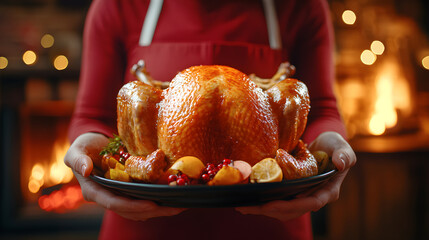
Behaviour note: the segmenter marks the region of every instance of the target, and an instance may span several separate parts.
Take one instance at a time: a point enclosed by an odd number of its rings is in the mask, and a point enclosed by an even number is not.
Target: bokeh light
[[[0,57],[0,69],[5,69],[8,65],[8,59],[5,57]]]
[[[49,34],[45,34],[41,39],[41,43],[42,47],[47,48],[49,48],[53,46],[54,42],[54,38],[53,36]]]
[[[372,42],[370,47],[372,52],[377,55],[382,55],[385,49],[385,47],[383,43],[380,41],[376,40]]]
[[[375,115],[370,119],[369,126],[369,130],[371,134],[376,135],[382,135],[385,131],[386,129],[385,122],[384,122],[382,117],[377,115]]]
[[[37,58],[37,56],[35,52],[30,50],[29,50],[24,53],[22,58],[25,64],[30,65],[34,64],[36,62]]]
[[[353,25],[354,24],[356,20],[356,16],[354,12],[350,10],[345,10],[342,15],[342,18],[344,22],[345,23],[349,25]]]
[[[427,56],[423,58],[422,61],[422,65],[425,69],[429,70],[429,56]]]
[[[360,58],[361,58],[362,63],[364,63],[366,65],[371,65],[375,63],[373,62],[375,62],[377,58],[375,54],[372,51],[368,50],[364,50],[361,54]]]
[[[68,65],[68,61],[67,57],[64,56],[64,55],[60,55],[58,56],[54,59],[54,63],[53,63],[55,68],[58,70],[62,70],[66,69]]]

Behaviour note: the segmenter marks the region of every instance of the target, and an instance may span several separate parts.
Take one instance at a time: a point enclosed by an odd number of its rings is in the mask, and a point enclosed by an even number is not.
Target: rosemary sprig
[[[119,150],[125,148],[123,143],[119,136],[114,134],[115,135],[111,138],[109,138],[109,142],[107,146],[106,145],[100,153],[101,157],[102,156],[106,154],[110,154],[113,155],[118,154]]]

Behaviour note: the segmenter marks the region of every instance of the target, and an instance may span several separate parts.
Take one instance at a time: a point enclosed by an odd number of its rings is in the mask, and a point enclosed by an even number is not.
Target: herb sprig
[[[114,134],[115,135],[111,138],[109,138],[109,142],[107,146],[106,145],[100,153],[101,156],[108,154],[109,154],[113,155],[118,154],[119,150],[125,148],[125,147],[122,141],[119,136]]]

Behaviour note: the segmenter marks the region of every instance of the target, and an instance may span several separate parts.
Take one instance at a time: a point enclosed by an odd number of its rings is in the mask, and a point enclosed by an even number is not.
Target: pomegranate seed
[[[215,167],[215,165],[213,164],[208,164],[207,167],[208,172],[209,170],[213,170]]]
[[[177,185],[182,186],[186,184],[186,181],[182,178],[178,178],[176,181]]]
[[[175,175],[169,175],[168,178],[168,183],[169,183],[173,182],[177,180],[177,176]]]
[[[230,164],[231,162],[231,160],[229,159],[224,159],[223,162],[223,164]]]
[[[183,179],[185,182],[188,182],[189,180],[188,176],[184,174],[181,174],[179,178]]]
[[[207,174],[202,174],[202,176],[201,177],[204,182],[208,182],[210,180],[210,176]]]

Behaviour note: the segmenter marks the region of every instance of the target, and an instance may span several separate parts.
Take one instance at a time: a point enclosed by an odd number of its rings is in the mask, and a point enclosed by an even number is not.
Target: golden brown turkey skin
[[[310,101],[307,88],[305,84],[295,79],[288,78],[278,83],[266,91],[269,97],[270,103],[273,110],[274,114],[278,119],[278,126],[280,139],[279,140],[279,147],[290,153],[296,146],[305,129],[307,121],[307,117],[310,109]]]
[[[162,176],[167,165],[163,151],[160,148],[147,156],[147,158],[140,156],[131,156],[126,160],[125,165],[125,170],[129,175],[132,179],[144,182],[148,182],[152,183],[155,182]]]
[[[303,140],[299,140],[297,145],[292,154],[282,149],[278,149],[277,154],[275,158],[282,170],[284,179],[289,180],[298,179],[302,178],[316,175],[318,172],[317,162],[314,156],[310,152],[302,141]]]
[[[183,156],[191,155],[199,158],[205,163],[218,163],[225,158],[245,160],[252,165],[266,157],[273,156],[278,148],[278,125],[277,120],[274,116],[266,94],[258,87],[244,74],[232,68],[223,66],[200,66],[187,69],[178,74],[172,81],[169,88],[164,90],[158,117],[158,147],[162,149],[171,163]]]
[[[157,132],[156,128],[158,108],[157,104],[162,100],[162,91],[158,89],[138,81],[134,81],[124,85],[119,92],[117,98],[117,117],[118,133],[131,155],[140,156],[145,156],[151,153],[157,149]]]
[[[121,138],[131,155],[146,156],[160,148],[164,152],[168,167],[181,157],[186,156],[194,156],[200,159],[205,163],[219,163],[225,158],[245,161],[252,165],[267,157],[278,157],[283,169],[301,176],[306,176],[307,172],[313,172],[313,163],[304,163],[307,152],[299,153],[299,165],[283,159],[289,158],[287,154],[299,146],[299,140],[305,128],[310,107],[308,92],[306,86],[300,81],[293,79],[286,79],[279,82],[265,92],[251,81],[248,76],[233,68],[216,66],[197,66],[188,68],[179,73],[172,81],[167,89],[161,90],[138,81],[128,83],[121,89],[117,97],[118,105],[118,130]],[[147,176],[144,178],[153,180],[157,177]],[[148,164],[138,163],[148,169]],[[137,171],[136,165],[129,170]]]

